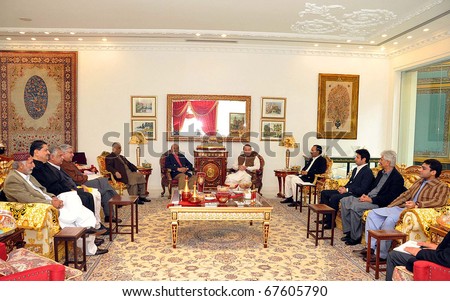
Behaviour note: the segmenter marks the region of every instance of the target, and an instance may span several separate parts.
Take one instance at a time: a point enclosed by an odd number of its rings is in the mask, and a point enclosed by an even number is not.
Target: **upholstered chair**
[[[104,177],[108,178],[109,184],[121,195],[123,194],[123,190],[126,189],[126,184],[123,183],[116,180],[111,173],[106,168],[106,164],[105,159],[106,161],[106,156],[110,153],[105,151],[98,156],[97,155],[97,160],[99,167],[100,174]]]

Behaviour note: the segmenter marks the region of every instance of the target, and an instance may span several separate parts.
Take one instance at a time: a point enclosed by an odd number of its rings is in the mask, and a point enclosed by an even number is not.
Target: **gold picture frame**
[[[236,113],[230,112],[229,115],[229,136],[238,137],[239,137],[244,133],[245,129],[245,113]]]
[[[131,120],[132,132],[139,132],[143,133],[146,140],[156,140],[156,119],[154,118],[150,118],[146,119],[133,119]]]
[[[359,75],[337,74],[325,74],[319,73],[318,98],[318,110],[317,133],[317,138],[328,139],[357,139],[358,104],[359,86]]]
[[[131,116],[134,117],[156,117],[156,103],[157,97],[155,96],[131,96]]]
[[[281,141],[285,130],[285,121],[283,120],[271,120],[265,119],[267,120],[261,120],[261,129],[260,127],[261,133],[260,140],[263,141]]]
[[[288,98],[274,97],[262,97],[262,107],[261,118],[280,119],[285,119],[286,113],[286,99]]]

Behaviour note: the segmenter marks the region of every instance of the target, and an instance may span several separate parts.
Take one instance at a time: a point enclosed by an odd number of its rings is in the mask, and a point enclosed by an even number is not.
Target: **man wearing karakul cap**
[[[50,204],[59,210],[60,215],[58,217],[61,228],[68,227],[94,227],[96,221],[94,215],[90,210],[83,206],[80,199],[75,191],[67,192],[61,194],[57,196],[47,192],[45,188],[31,175],[34,165],[33,158],[27,153],[17,153],[13,155],[14,161],[12,165],[12,169],[8,174],[5,180],[4,191],[8,201],[13,201],[21,203],[41,203]],[[87,246],[87,255],[97,255],[106,253],[108,250],[98,249],[94,242],[96,236],[89,236],[86,238]]]

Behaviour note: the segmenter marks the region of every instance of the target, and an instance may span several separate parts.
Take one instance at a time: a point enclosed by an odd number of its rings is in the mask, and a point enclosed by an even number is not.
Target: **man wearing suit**
[[[120,143],[114,142],[112,145],[112,151],[105,159],[106,169],[113,174],[114,178],[118,181],[122,182],[126,184],[129,195],[138,195],[139,197],[138,204],[145,204],[143,203],[152,201],[146,197],[146,182],[145,178],[143,174],[139,173],[137,167],[126,159],[124,156],[120,155],[122,148]]]
[[[401,214],[404,209],[421,208],[438,208],[446,205],[448,200],[449,188],[445,183],[441,182],[438,178],[442,170],[442,165],[437,159],[426,159],[421,167],[420,174],[421,179],[415,182],[408,190],[404,192],[385,208],[379,208],[371,210],[367,216],[366,225],[366,244],[368,239],[367,232],[370,230],[393,230]],[[392,241],[386,241],[382,240],[380,244],[380,258],[385,261]],[[371,243],[372,251],[376,249],[376,242],[374,239]]]
[[[51,193],[47,192],[46,188],[39,183],[31,174],[34,167],[34,161],[29,153],[17,153],[13,155],[14,161],[12,167],[13,168],[8,174],[5,180],[4,191],[9,201],[24,203],[42,203],[49,204],[58,209],[59,213],[58,219],[61,228],[68,227],[83,227],[92,228],[95,224],[95,218],[92,212],[82,205],[81,201],[75,191],[65,192],[57,196]],[[108,252],[108,249],[98,249],[95,242],[95,235],[91,235],[86,237],[87,248],[86,249],[87,255],[100,255]]]
[[[395,169],[396,161],[396,152],[389,150],[381,152],[380,164],[383,169],[379,171],[375,180],[371,186],[369,192],[359,197],[351,196],[341,199],[341,215],[343,227],[343,232],[345,235],[341,240],[345,241],[346,245],[355,245],[361,243],[362,229],[362,225],[361,218],[366,210],[385,207],[402,193],[406,190],[404,186],[404,180],[400,173]]]
[[[70,184],[62,178],[60,174],[51,169],[48,163],[50,153],[49,152],[47,143],[41,140],[34,140],[30,147],[30,154],[33,158],[35,166],[32,171],[32,175],[47,189],[47,191],[55,195],[74,190]],[[89,193],[85,192],[81,189],[76,189],[77,192],[84,206],[95,213],[95,208],[93,196]]]
[[[191,190],[196,179],[197,176],[193,175],[194,169],[193,165],[190,162],[185,156],[185,155],[179,152],[179,148],[178,144],[173,144],[171,147],[171,151],[167,157],[165,163],[165,168],[170,169],[172,179],[178,179],[178,188],[180,192],[185,186],[185,178],[187,175],[189,179],[188,181],[188,185]]]
[[[356,153],[355,160],[357,167],[353,169],[351,177],[347,184],[338,188],[338,190],[323,190],[321,193],[320,203],[328,205],[337,211],[339,210],[339,204],[342,198],[350,196],[360,197],[362,195],[368,192],[374,178],[373,174],[369,166],[370,154],[366,149],[359,149],[354,152]],[[332,228],[330,215],[325,215],[324,220],[325,228],[330,229]]]
[[[292,175],[288,175],[285,180],[285,189],[286,199],[280,202],[283,203],[289,203],[288,207],[289,206],[293,207],[295,204],[293,198],[293,194],[296,190],[297,183],[312,183],[314,180],[316,174],[321,174],[325,172],[327,168],[327,163],[325,157],[321,156],[322,152],[322,147],[318,145],[313,145],[310,151],[311,157],[306,161],[305,166],[301,171],[300,176]]]

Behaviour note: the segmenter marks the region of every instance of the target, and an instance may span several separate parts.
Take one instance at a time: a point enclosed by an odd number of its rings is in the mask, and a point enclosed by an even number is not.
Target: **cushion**
[[[3,260],[0,259],[0,276],[5,276],[19,272],[14,268],[14,267],[7,262]]]

